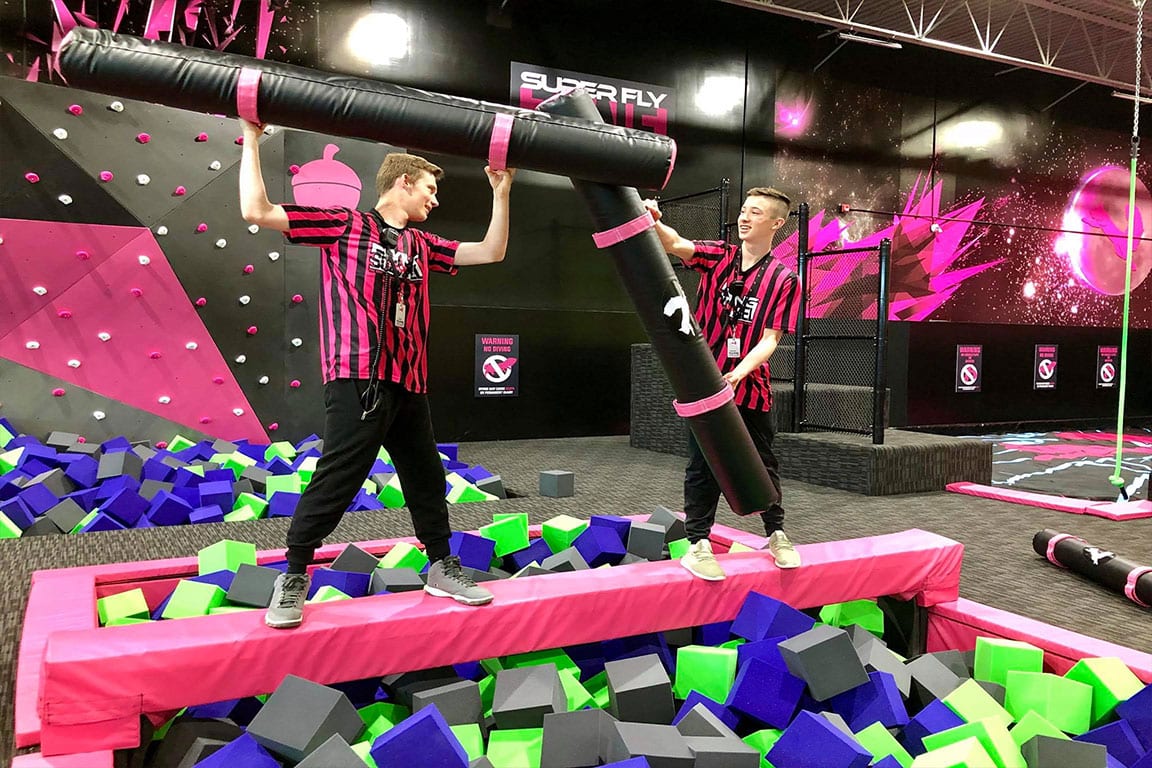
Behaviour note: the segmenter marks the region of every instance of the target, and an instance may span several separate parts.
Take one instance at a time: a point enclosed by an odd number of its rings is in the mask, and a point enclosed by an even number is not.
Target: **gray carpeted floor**
[[[1065,570],[1055,568],[1033,553],[1030,538],[1043,527],[1074,533],[1135,563],[1152,564],[1152,519],[1116,522],[946,493],[917,494],[892,497],[864,497],[844,491],[785,482],[786,527],[797,543],[828,541],[920,528],[961,541],[966,549],[961,593],[963,597],[1147,652],[1152,652],[1152,611]],[[555,440],[532,440],[461,444],[461,460],[481,464],[502,475],[507,488],[520,497],[498,502],[451,507],[454,528],[468,531],[491,521],[492,512],[524,511],[535,524],[562,513],[578,516],[648,513],[658,504],[680,509],[683,458],[630,448],[625,436]],[[0,746],[0,764],[7,764],[13,752],[12,733],[14,667],[30,572],[39,569],[186,556],[223,538],[248,541],[268,550],[281,547],[288,519],[222,524],[0,541]],[[412,534],[406,510],[361,513],[347,516],[329,542],[346,542]],[[551,500],[536,494],[539,470],[566,469],[576,473],[576,496]],[[762,534],[759,521],[735,517],[722,501],[718,523]]]

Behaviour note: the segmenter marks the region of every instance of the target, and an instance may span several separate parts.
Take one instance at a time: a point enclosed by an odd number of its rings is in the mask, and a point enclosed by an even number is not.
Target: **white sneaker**
[[[777,567],[783,569],[791,569],[801,567],[801,558],[783,530],[777,530],[769,537],[768,548],[773,556]]]
[[[688,552],[680,559],[680,563],[690,572],[699,578],[710,581],[719,581],[725,579],[725,574],[713,554],[710,541],[705,538],[691,545]]]

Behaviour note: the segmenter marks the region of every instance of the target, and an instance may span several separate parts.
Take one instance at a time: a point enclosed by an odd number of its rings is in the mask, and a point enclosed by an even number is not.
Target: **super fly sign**
[[[609,78],[515,62],[511,62],[511,104],[526,109],[533,109],[543,101],[559,93],[579,88],[589,93],[595,101],[605,121],[611,124],[667,135],[669,123],[675,108],[675,94],[673,90],[662,86]]]

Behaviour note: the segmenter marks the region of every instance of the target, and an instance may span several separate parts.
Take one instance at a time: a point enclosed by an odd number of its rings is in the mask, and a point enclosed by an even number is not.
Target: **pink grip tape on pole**
[[[593,238],[596,247],[603,249],[628,239],[654,226],[655,222],[650,212],[646,211],[644,213],[632,220],[606,231],[594,233]]]
[[[716,394],[694,402],[682,404],[674,400],[673,405],[678,415],[682,417],[698,416],[719,408],[734,399],[734,391],[731,387],[726,385],[724,389]]]
[[[505,170],[507,166],[507,157],[511,132],[514,119],[512,115],[497,112],[494,116],[494,123],[490,141],[489,154],[489,165],[492,170]]]
[[[1046,558],[1053,564],[1062,568],[1066,568],[1066,566],[1058,561],[1055,557],[1055,547],[1060,542],[1069,539],[1080,541],[1085,541],[1081,538],[1068,534],[1059,534],[1051,538],[1047,546],[1047,551]]]
[[[259,125],[261,121],[259,117],[257,105],[258,97],[258,88],[262,72],[256,69],[245,67],[240,70],[236,91],[236,103],[238,115],[249,122]]]
[[[1136,588],[1138,580],[1144,575],[1152,572],[1152,567],[1143,566],[1132,570],[1129,574],[1125,585],[1124,592],[1127,597],[1134,602],[1143,607],[1152,607],[1140,599],[1136,593]]]

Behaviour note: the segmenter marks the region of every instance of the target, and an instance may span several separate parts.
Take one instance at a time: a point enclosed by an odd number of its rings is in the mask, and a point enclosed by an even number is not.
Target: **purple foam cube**
[[[1075,741],[1092,743],[1101,745],[1105,747],[1109,755],[1125,766],[1130,766],[1142,757],[1147,751],[1142,745],[1134,728],[1125,720],[1119,720],[1073,737]]]
[[[902,765],[895,756],[890,754],[885,756],[880,760],[872,764],[870,768],[902,768]]]
[[[66,495],[64,498],[73,500],[83,509],[87,512],[93,511],[98,505],[96,498],[97,494],[96,489],[82,489]]]
[[[626,550],[624,543],[620,538],[615,529],[604,526],[594,526],[590,525],[573,541],[573,546],[581,555],[591,568],[595,568],[605,564],[615,565],[625,556]]]
[[[198,488],[199,500],[198,506],[217,506],[223,509],[231,510],[235,501],[231,481],[206,481],[199,484]]]
[[[97,480],[98,461],[88,456],[78,456],[69,461],[64,474],[80,487],[90,488],[96,484]]]
[[[469,468],[469,464],[462,462],[449,460],[442,462],[446,470],[459,473]]]
[[[410,768],[415,765],[435,766],[439,768],[468,768],[469,762],[467,754],[434,703],[430,704],[379,736],[373,743],[370,752],[377,768]]]
[[[290,492],[277,492],[268,500],[267,517],[271,518],[276,517],[289,517],[293,516],[302,494]]]
[[[79,529],[83,533],[102,531],[123,530],[127,527],[110,516],[98,511],[95,516]]]
[[[815,624],[815,620],[803,613],[770,596],[751,591],[746,598],[732,625],[732,634],[750,641],[762,640],[771,637],[781,636],[790,638],[810,630]]]
[[[552,555],[551,549],[543,538],[534,538],[528,547],[508,554],[505,558],[507,569],[515,573],[534,562],[538,564],[548,557]]]
[[[59,503],[60,499],[42,484],[34,484],[19,491],[18,497],[24,501],[27,507],[37,515],[42,514]]]
[[[787,671],[762,660],[753,658],[749,660],[737,674],[725,705],[736,711],[775,728],[783,728],[789,725],[805,687],[804,681]]]
[[[152,523],[157,526],[163,526],[180,525],[188,523],[192,508],[187,502],[168,492],[161,490],[154,496],[151,504],[145,514]]]
[[[438,443],[437,448],[438,452],[443,454],[451,461],[459,461],[458,450],[458,444],[454,443]]]
[[[453,532],[449,541],[450,553],[460,558],[462,565],[481,571],[487,571],[493,559],[496,541],[472,534],[460,532]]]
[[[460,473],[464,478],[474,484],[482,480],[494,476],[494,474],[481,465],[476,465]]]
[[[54,467],[48,463],[37,458],[30,458],[27,449],[22,457],[19,465],[23,472],[33,477],[36,477],[51,470]]]
[[[146,516],[142,515],[131,527],[137,529],[155,528],[157,526],[150,521]]]
[[[723,621],[701,625],[693,630],[694,644],[715,647],[727,642],[731,639],[731,621]]]
[[[651,768],[651,765],[646,758],[642,756],[638,756],[621,761],[605,764],[601,768]]]
[[[141,474],[141,480],[171,481],[175,474],[175,469],[163,463],[161,456],[157,454],[143,463]]]
[[[782,636],[744,643],[737,647],[737,669],[741,668],[749,659],[757,658],[784,669],[788,668],[778,648],[778,643],[786,639]]]
[[[102,502],[113,496],[122,490],[126,489],[135,492],[139,491],[140,487],[139,481],[130,475],[119,475],[114,477],[106,479],[100,483],[97,499]]]
[[[322,586],[332,586],[352,598],[366,596],[371,576],[370,574],[335,570],[328,568],[318,568],[313,571],[308,597],[313,597]]]
[[[204,523],[211,523],[224,522],[224,512],[217,506],[198,507],[189,514],[189,522],[193,524]]]
[[[186,578],[184,580],[216,585],[226,592],[230,589],[233,581],[236,575],[235,571],[225,570],[221,570]]]
[[[270,474],[280,476],[294,474],[295,470],[281,456],[275,456],[260,466],[266,469]]]
[[[466,680],[478,681],[485,677],[487,673],[483,668],[479,661],[471,661],[469,662],[464,662],[453,665],[454,670],[461,679]]]
[[[1116,707],[1116,714],[1130,725],[1144,748],[1152,753],[1152,685],[1148,685]]]
[[[680,709],[675,716],[671,724],[676,726],[697,704],[702,704],[725,725],[735,732],[740,719],[738,714],[722,704],[702,694],[695,690],[691,690]]]
[[[874,671],[868,674],[869,682],[832,697],[829,701],[832,710],[843,717],[853,731],[857,732],[878,721],[886,728],[900,727],[909,723],[909,717],[893,675],[882,671]]]
[[[173,495],[183,500],[191,507],[196,508],[202,506],[200,500],[199,491],[197,487],[193,486],[175,486],[169,492]]]
[[[100,506],[102,511],[114,517],[127,526],[133,526],[149,508],[149,503],[133,490],[124,487],[103,501]],[[154,500],[159,496],[164,492],[159,492]]]
[[[13,497],[4,501],[0,502],[0,513],[4,514],[10,521],[22,530],[26,529],[32,525],[36,516],[28,508],[25,502],[18,497]]]
[[[268,447],[267,445],[249,444],[242,440],[237,441],[237,452],[258,462],[263,461]]]
[[[589,520],[590,527],[594,526],[607,528],[614,531],[618,536],[622,543],[626,545],[630,531],[631,525],[631,521],[626,518],[608,515],[594,515]]]
[[[349,506],[347,511],[352,512],[367,511],[384,509],[385,505],[374,495],[367,493],[367,491],[361,488]]]
[[[132,446],[126,437],[122,436],[117,436],[106,441],[101,444],[101,449],[104,454],[130,450]]]
[[[197,762],[195,768],[234,768],[234,766],[245,766],[245,768],[281,768],[282,763],[258,743],[249,734],[245,733],[239,737],[225,745],[205,759]]]
[[[157,621],[161,620],[163,613],[167,606],[171,598],[171,593],[161,601],[161,603],[151,612],[151,618],[153,621]],[[142,520],[146,520],[146,518],[142,518]]]
[[[872,760],[872,754],[851,737],[841,731],[824,718],[802,710],[784,730],[780,737],[765,757],[768,762],[775,765],[802,765],[806,768],[867,768]]]
[[[927,752],[923,744],[923,737],[963,725],[965,721],[938,699],[934,699],[917,714],[909,720],[902,733],[902,742],[906,750],[914,757]]]

